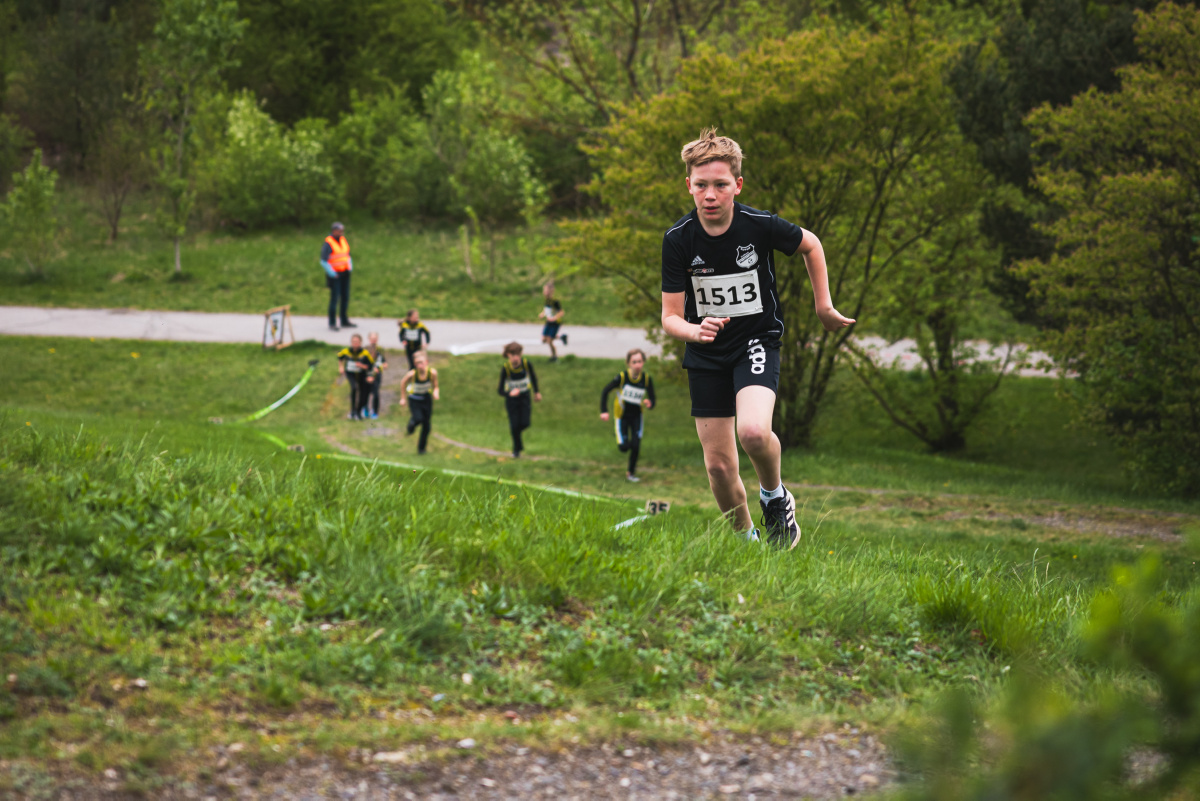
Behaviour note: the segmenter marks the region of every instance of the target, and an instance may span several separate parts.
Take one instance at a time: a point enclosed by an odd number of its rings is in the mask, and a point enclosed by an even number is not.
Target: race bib
[[[410,387],[410,395],[424,395],[429,394],[432,390],[432,381],[426,381],[424,382],[413,382]]]
[[[528,391],[530,387],[530,381],[528,377],[520,379],[514,379],[510,378],[506,379],[506,390],[510,392],[514,389],[524,392]]]
[[[347,373],[356,373],[363,372],[364,368],[360,362],[348,360],[345,369]]]
[[[552,320],[556,313],[555,309],[551,306],[544,306],[544,315],[547,320]]]
[[[757,270],[724,275],[691,276],[698,317],[739,317],[761,313],[763,308]]]
[[[408,342],[414,342],[419,341],[421,333],[419,329],[403,329],[403,339]]]
[[[646,395],[646,389],[637,387],[626,383],[621,389],[620,399],[626,403],[640,406]]]

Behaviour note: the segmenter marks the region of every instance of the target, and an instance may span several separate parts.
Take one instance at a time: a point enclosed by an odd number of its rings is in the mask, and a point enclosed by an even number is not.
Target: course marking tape
[[[649,519],[652,516],[648,514],[643,514],[618,523],[611,528],[614,530],[619,530],[628,527],[645,520]]]
[[[309,361],[307,370],[297,385],[296,385],[277,401],[268,406],[240,419],[233,421],[235,423],[244,423],[253,421],[262,418],[282,405],[293,397],[305,386],[312,376],[319,361],[314,359]]]

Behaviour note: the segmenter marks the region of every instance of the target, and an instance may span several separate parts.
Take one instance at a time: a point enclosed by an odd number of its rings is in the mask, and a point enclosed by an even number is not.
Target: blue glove
[[[320,263],[326,273],[327,277],[332,278],[338,277],[336,272],[327,261],[321,259]]]

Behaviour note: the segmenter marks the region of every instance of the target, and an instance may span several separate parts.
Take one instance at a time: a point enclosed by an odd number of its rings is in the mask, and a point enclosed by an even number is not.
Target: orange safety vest
[[[344,236],[340,238],[336,238],[331,235],[326,237],[325,242],[329,244],[331,248],[331,253],[328,259],[328,263],[335,272],[346,272],[350,267],[350,250],[348,242]]]

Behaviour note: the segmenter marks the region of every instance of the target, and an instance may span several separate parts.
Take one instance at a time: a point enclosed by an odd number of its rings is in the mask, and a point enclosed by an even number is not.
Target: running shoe
[[[640,478],[635,475],[631,475],[627,474],[627,481],[631,482],[636,483],[640,482]]]
[[[568,337],[565,333],[561,335],[561,340],[564,346],[568,344]]]
[[[759,530],[756,528],[752,528],[741,535],[749,542],[760,542]]]
[[[406,436],[410,436],[414,434],[416,426],[411,420],[406,426]]]
[[[515,459],[520,458],[520,451],[516,450],[514,450],[511,456]]]
[[[356,324],[346,320],[340,322],[341,328],[356,328],[357,326]]]
[[[790,549],[797,545],[801,537],[801,531],[795,516],[795,498],[785,487],[783,496],[764,502],[760,497],[760,506],[762,510],[762,523],[767,535],[767,541],[775,546]]]

